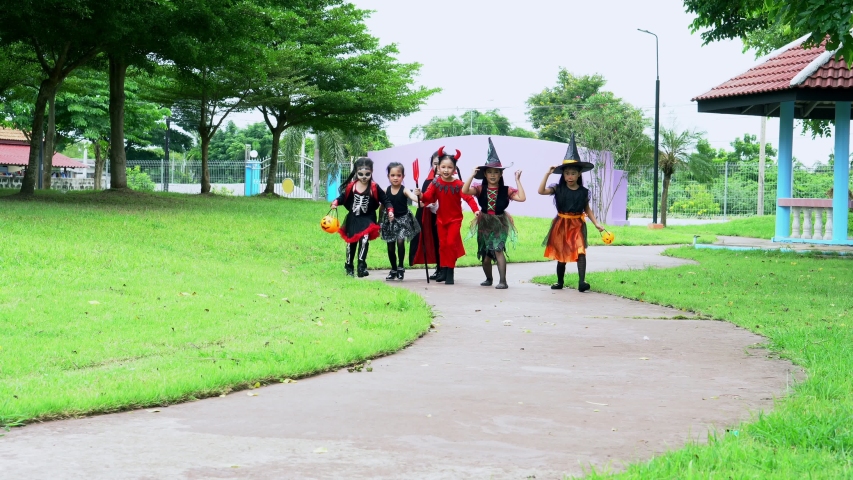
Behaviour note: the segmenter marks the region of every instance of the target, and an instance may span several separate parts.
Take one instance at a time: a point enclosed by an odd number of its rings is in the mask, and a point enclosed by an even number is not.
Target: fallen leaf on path
[[[317,454],[326,453],[329,451],[324,447],[319,447],[314,450],[314,453],[319,453]]]
[[[247,396],[258,396],[258,394],[253,392],[247,392]]]
[[[297,381],[290,378],[286,378],[281,381],[283,383],[297,383]]]
[[[260,388],[260,386],[261,386],[259,382],[256,382],[253,386],[253,388]]]
[[[649,360],[649,358],[647,357],[641,357],[638,359],[643,360]]]
[[[608,404],[604,403],[598,403],[594,402],[586,401],[586,403],[594,405],[603,406],[608,406]]]
[[[158,409],[152,409],[147,411],[150,413],[158,413],[161,411]]]

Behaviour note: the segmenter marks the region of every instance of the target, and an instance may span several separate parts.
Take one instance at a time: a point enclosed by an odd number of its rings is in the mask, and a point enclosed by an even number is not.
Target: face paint
[[[372,171],[368,169],[361,169],[359,170],[358,170],[356,175],[357,175],[358,180],[363,183],[367,183],[370,179],[372,176]]]

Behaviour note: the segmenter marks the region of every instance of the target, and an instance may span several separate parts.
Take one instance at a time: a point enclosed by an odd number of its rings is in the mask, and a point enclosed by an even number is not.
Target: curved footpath
[[[349,373],[345,370],[255,390],[252,397],[243,392],[162,409],[158,414],[145,410],[34,425],[10,431],[0,442],[0,470],[5,478],[369,478],[559,478],[564,474],[582,474],[584,466],[620,465],[681,446],[689,438],[704,439],[709,428],[724,428],[772,406],[772,397],[784,394],[791,363],[764,358],[762,349],[746,349],[763,338],[724,322],[671,319],[683,312],[591,292],[557,291],[520,281],[553,271],[555,263],[509,264],[510,289],[501,291],[477,285],[483,279],[480,268],[458,269],[456,286],[426,285],[422,271],[410,270],[401,286],[422,294],[437,309],[436,328],[408,349],[373,362],[374,372]],[[685,261],[659,256],[664,247],[592,247],[589,254],[590,270],[680,265]]]

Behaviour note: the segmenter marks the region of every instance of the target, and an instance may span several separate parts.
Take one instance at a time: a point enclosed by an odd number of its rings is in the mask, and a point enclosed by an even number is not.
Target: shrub
[[[151,192],[155,191],[155,184],[147,173],[141,171],[141,167],[137,165],[131,168],[126,168],[127,181],[128,187],[133,190],[147,192]]]

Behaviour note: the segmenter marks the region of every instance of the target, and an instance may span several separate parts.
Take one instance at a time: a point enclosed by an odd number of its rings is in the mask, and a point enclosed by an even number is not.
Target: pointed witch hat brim
[[[580,159],[580,156],[576,145],[574,132],[572,134],[569,145],[563,161],[561,165],[554,169],[553,174],[561,174],[565,168],[577,168],[581,173],[593,170],[594,166],[591,162],[585,162]]]
[[[498,156],[490,137],[489,136],[488,141],[489,147],[486,164],[478,167],[477,173],[475,174],[474,178],[480,180],[484,179],[486,169],[491,168],[497,169],[501,171],[512,166],[512,163],[506,166],[503,166]]]

